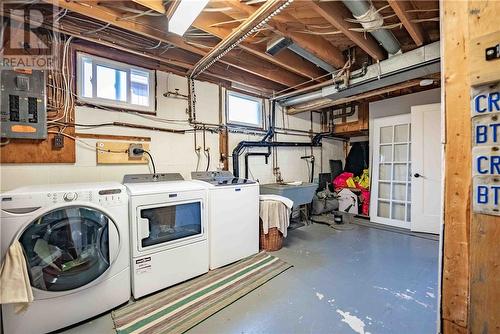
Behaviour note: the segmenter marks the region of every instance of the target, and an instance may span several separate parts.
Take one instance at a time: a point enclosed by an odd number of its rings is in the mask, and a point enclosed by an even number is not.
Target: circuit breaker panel
[[[1,85],[0,94],[1,138],[46,139],[47,134],[46,99],[45,70],[0,70],[0,81]]]

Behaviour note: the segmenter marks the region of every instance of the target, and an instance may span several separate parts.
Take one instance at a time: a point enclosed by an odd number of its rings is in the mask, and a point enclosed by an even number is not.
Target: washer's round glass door
[[[109,241],[109,225],[113,224],[111,219],[102,212],[88,207],[75,207],[57,209],[47,213],[30,224],[20,237],[20,242],[25,252],[31,284],[35,288],[47,291],[64,291],[76,289],[91,282],[103,274],[110,266]]]

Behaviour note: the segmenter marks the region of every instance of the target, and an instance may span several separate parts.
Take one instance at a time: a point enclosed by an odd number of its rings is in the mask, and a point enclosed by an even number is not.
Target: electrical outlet
[[[129,154],[129,158],[134,158],[134,159],[138,158],[142,158],[143,154],[144,153],[137,154],[133,152],[134,150],[135,149],[140,148],[138,149],[143,149],[143,145],[141,144],[134,143],[129,145],[128,154]]]
[[[64,146],[64,136],[60,134],[56,134],[53,139],[53,148],[56,149],[62,149]]]

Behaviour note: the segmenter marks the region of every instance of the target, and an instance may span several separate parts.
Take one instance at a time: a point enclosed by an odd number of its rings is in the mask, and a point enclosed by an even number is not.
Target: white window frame
[[[156,109],[156,71],[104,58],[81,52],[77,52],[77,75],[76,79],[77,87],[77,94],[78,100],[86,103],[131,110],[151,113],[155,113]],[[127,101],[119,101],[111,99],[99,98],[96,93],[97,87],[95,79],[96,67],[98,65],[126,72],[127,78]],[[130,76],[131,69],[150,73],[149,74],[149,106],[144,106],[131,103]],[[93,73],[92,77],[93,97],[91,98],[82,96],[83,72],[83,58],[88,58],[92,59],[92,63]]]
[[[231,125],[241,126],[258,129],[264,129],[263,101],[262,98],[257,97],[245,94],[230,90],[226,90],[226,102],[225,104],[226,124]],[[259,103],[260,119],[259,124],[248,123],[244,122],[234,121],[230,120],[229,113],[229,96],[233,96],[249,100],[255,102]]]

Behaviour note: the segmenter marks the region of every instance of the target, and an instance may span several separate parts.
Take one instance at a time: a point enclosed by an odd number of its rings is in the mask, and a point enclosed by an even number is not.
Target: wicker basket
[[[283,236],[281,232],[275,227],[269,229],[268,234],[264,234],[263,226],[262,225],[262,221],[260,221],[260,249],[267,251],[276,251],[282,248],[283,242]]]

